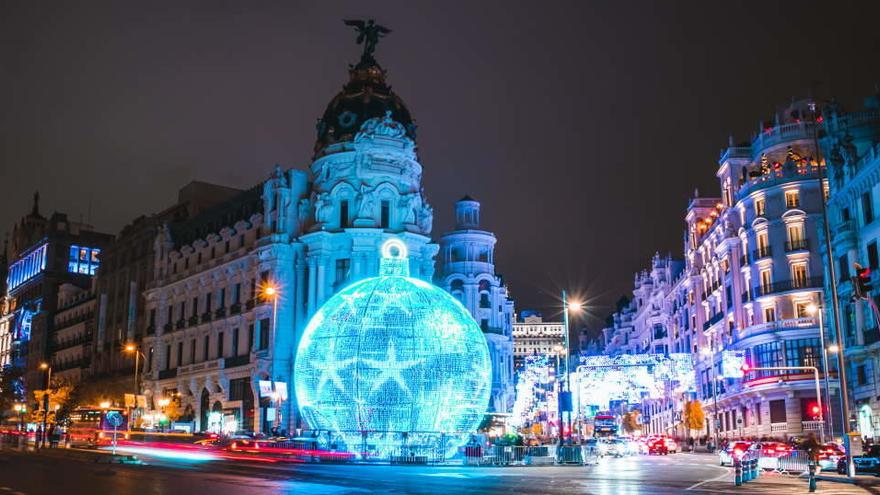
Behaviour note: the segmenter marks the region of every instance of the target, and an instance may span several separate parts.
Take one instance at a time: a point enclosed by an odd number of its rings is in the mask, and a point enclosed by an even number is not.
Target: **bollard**
[[[808,491],[811,493],[815,492],[817,488],[815,474],[815,461],[809,461],[809,474]]]
[[[742,461],[738,458],[734,460],[735,476],[735,486],[742,486],[743,482],[742,469]]]
[[[752,468],[752,461],[753,460],[749,459],[745,461],[744,483],[745,482],[753,480],[752,475],[753,475]]]

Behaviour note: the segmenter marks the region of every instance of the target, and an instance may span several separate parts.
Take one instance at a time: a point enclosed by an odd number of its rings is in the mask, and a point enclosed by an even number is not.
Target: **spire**
[[[35,191],[34,195],[33,196],[33,205],[31,215],[36,216],[40,216],[39,209],[39,202],[40,196],[39,191]]]

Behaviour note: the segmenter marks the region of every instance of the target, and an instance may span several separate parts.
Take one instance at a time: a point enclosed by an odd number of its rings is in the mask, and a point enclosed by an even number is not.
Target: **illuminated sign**
[[[40,274],[46,267],[47,253],[47,244],[43,244],[31,252],[12,264],[9,268],[9,273],[7,277],[7,286],[9,291],[13,290]]]

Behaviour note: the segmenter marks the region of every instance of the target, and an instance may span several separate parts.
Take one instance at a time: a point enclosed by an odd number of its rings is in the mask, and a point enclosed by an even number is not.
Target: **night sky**
[[[116,233],[133,218],[172,205],[179,187],[194,179],[246,189],[264,179],[275,163],[304,169],[310,161],[317,118],[347,78],[347,65],[360,57],[354,33],[341,18],[374,18],[394,31],[378,45],[377,58],[417,121],[425,190],[435,210],[434,237],[451,227],[453,202],[467,193],[483,203],[483,224],[498,235],[496,262],[520,308],[552,308],[556,293],[565,287],[590,300],[592,314],[604,318],[619,295],[631,292],[633,272],[647,266],[654,251],[681,256],[684,208],[696,187],[706,196],[717,194],[716,161],[731,132],[738,141],[749,139],[762,120],[798,95],[836,96],[849,107],[858,106],[880,80],[878,59],[880,2],[486,2],[164,2],[35,2],[0,1],[0,179],[4,193],[0,216],[0,234],[30,209],[32,191],[40,189],[44,214],[56,210],[89,220],[100,230]]]

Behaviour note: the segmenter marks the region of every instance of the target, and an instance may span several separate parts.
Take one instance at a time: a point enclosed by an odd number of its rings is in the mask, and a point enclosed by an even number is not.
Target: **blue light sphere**
[[[485,337],[465,307],[445,291],[422,280],[409,277],[405,245],[396,238],[383,244],[380,275],[355,282],[327,300],[310,321],[299,344],[294,373],[296,397],[302,415],[312,429],[333,436],[338,447],[355,453],[383,457],[433,449],[435,454],[450,456],[476,430],[486,411],[491,389],[491,363]]]

